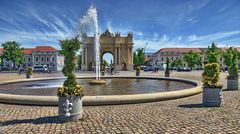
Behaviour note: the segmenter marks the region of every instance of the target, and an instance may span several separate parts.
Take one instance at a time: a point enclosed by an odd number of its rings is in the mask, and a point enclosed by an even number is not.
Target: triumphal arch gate
[[[120,33],[118,32],[114,34],[112,33],[107,29],[104,33],[101,34],[99,38],[100,50],[100,56],[101,62],[100,60],[101,64],[103,60],[103,55],[106,53],[110,53],[113,55],[113,59],[112,64],[114,68],[114,70],[119,71],[128,71],[133,70],[133,33],[131,32],[130,31],[126,37],[122,37]],[[83,34],[83,45],[81,55],[82,53],[82,59],[81,70],[87,71],[94,70],[95,64],[95,39],[96,38],[87,36],[87,34]]]

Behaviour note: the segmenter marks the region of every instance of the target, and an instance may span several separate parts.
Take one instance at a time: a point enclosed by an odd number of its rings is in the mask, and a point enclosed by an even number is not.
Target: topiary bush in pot
[[[222,85],[219,84],[220,74],[220,65],[217,63],[209,63],[204,66],[204,72],[202,73],[203,91],[203,105],[208,106],[217,106],[215,107],[221,106],[223,101],[222,94]]]
[[[32,67],[28,66],[27,69],[26,73],[26,77],[27,79],[31,79],[33,74],[33,70]]]
[[[136,76],[140,76],[141,69],[142,68],[138,67],[136,69]]]
[[[64,66],[62,70],[63,73],[67,78],[64,82],[63,86],[58,88],[59,106],[59,111],[58,109],[60,119],[63,121],[76,121],[82,118],[82,99],[84,95],[83,91],[85,91],[83,87],[77,84],[76,77],[74,73],[74,69],[76,65],[75,61],[77,52],[80,48],[80,43],[78,39],[74,38],[75,39],[66,40],[62,40],[60,41],[61,47],[62,48],[61,53],[64,57]]]
[[[238,77],[239,79],[238,70],[238,51],[235,49],[231,47],[224,53],[223,57],[224,55],[224,62],[229,68],[229,74],[227,78],[227,89],[230,90],[238,90]]]
[[[167,58],[166,63],[165,77],[170,77],[170,62],[169,58]]]

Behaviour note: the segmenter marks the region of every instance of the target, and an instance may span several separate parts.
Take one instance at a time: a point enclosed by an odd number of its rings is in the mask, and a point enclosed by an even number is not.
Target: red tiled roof
[[[201,50],[198,48],[164,48],[160,49],[160,52],[173,52],[186,53],[189,51],[197,52],[201,53]]]
[[[24,54],[32,54],[32,52],[33,52],[35,48],[24,48],[23,51]]]
[[[35,52],[55,52],[58,51],[54,48],[50,46],[37,46],[34,51]]]
[[[50,46],[36,46],[36,48],[24,48],[23,51],[24,54],[32,54],[34,52],[54,52],[58,51],[54,48]],[[0,48],[0,55],[3,51],[3,48]]]

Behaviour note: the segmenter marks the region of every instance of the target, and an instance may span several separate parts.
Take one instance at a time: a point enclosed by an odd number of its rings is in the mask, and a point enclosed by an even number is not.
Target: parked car
[[[144,68],[144,71],[147,71],[145,72],[150,71],[154,71],[159,70],[155,67],[148,67],[148,66]]]
[[[187,67],[178,67],[177,71],[180,72],[188,72],[192,71],[191,68]]]
[[[33,69],[33,71],[38,72],[48,72],[48,67],[45,65],[37,65],[39,66],[34,66]]]
[[[152,67],[147,66],[142,69],[145,71],[150,71],[148,70]]]

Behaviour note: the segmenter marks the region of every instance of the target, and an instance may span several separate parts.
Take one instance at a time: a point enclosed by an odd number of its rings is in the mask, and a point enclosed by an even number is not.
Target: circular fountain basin
[[[142,77],[107,77],[101,78],[107,82],[103,85],[91,85],[88,83],[94,79],[94,77],[79,77],[76,81],[85,88],[85,95],[83,98],[83,105],[95,105],[118,104],[125,104],[134,103],[149,102],[174,99],[190,96],[203,92],[202,91],[201,83],[189,80],[182,79],[164,78]],[[10,81],[0,83],[0,102],[23,104],[46,105],[58,105],[58,97],[56,96],[57,88],[61,86],[66,78],[43,78],[41,79],[22,80]]]

